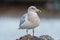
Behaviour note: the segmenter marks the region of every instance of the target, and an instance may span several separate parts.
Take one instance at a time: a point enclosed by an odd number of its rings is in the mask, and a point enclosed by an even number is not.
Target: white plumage
[[[23,15],[20,19],[20,23],[19,27],[21,28],[18,29],[27,29],[27,33],[28,33],[28,29],[33,29],[33,36],[34,34],[34,28],[39,26],[40,20],[40,19],[37,13],[38,13],[42,12],[34,6],[30,6],[28,9],[27,13]]]

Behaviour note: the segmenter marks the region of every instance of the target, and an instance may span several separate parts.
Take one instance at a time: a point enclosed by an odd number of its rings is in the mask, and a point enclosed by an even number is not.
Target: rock
[[[28,34],[28,35],[23,36],[18,39],[15,40],[40,40],[38,37],[34,36],[32,36]]]
[[[39,37],[40,39],[41,40],[53,40],[55,39],[48,35],[43,35]]]
[[[23,36],[18,39],[15,40],[54,40],[51,36],[47,35],[43,35],[39,37],[33,36],[32,37],[29,33],[28,35]]]

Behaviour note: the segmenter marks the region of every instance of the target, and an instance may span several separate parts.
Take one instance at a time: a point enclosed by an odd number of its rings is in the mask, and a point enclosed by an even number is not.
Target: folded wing
[[[26,18],[27,14],[25,14],[21,17],[20,18],[20,22],[19,27],[21,27],[21,26],[26,20]]]

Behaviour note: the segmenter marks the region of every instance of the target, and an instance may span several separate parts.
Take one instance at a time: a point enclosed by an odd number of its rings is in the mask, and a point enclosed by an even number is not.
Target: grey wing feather
[[[25,22],[25,20],[26,14],[24,14],[20,19],[20,25],[19,26]]]

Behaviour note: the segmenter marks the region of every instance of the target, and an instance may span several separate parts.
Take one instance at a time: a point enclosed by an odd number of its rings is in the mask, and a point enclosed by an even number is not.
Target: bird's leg
[[[34,35],[34,28],[33,30],[33,37]]]
[[[28,29],[26,29],[26,32],[28,36]]]
[[[26,29],[26,30],[27,36],[28,34],[28,29]],[[29,40],[29,35],[27,38],[27,40]]]

